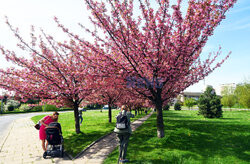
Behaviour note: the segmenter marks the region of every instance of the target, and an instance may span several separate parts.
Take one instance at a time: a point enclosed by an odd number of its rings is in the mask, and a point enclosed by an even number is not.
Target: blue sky
[[[238,0],[234,7],[226,14],[226,19],[221,22],[221,23],[214,32],[214,34],[209,40],[202,54],[205,55],[212,51],[216,51],[220,45],[222,47],[222,51],[226,55],[230,50],[232,53],[228,59],[223,65],[212,73],[207,77],[205,79],[205,85],[213,85],[217,90],[220,84],[233,83],[238,83],[250,80],[250,0]],[[204,81],[199,83],[187,89],[187,90],[192,91],[198,91],[204,87]]]
[[[18,26],[22,35],[26,38],[28,38],[30,30],[30,25],[34,25],[39,28],[41,27],[48,33],[52,34],[58,41],[66,38],[65,34],[59,31],[53,20],[53,16],[57,16],[61,21],[64,24],[82,37],[86,36],[83,30],[78,27],[77,23],[88,24],[88,15],[83,0],[32,0],[0,0],[0,45],[3,45],[8,48],[16,50],[16,44],[15,39],[5,24],[4,15],[8,16],[10,21],[13,26]],[[220,84],[231,83],[240,83],[250,79],[250,0],[238,0],[234,7],[226,15],[226,19],[222,21],[215,31],[213,36],[209,40],[204,48],[202,55],[207,55],[211,52],[216,52],[221,45],[222,49],[222,56],[226,56],[231,50],[232,53],[228,60],[220,67],[202,81],[188,88],[187,91],[199,91],[203,90],[205,85],[211,85],[218,90]],[[0,68],[8,66],[2,56],[0,56]],[[185,10],[185,3],[184,8]]]

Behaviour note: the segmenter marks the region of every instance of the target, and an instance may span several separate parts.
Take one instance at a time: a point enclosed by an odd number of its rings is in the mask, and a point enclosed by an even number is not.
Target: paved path
[[[114,133],[112,133],[93,145],[84,152],[75,160],[71,160],[67,157],[61,158],[53,158],[43,159],[42,155],[43,153],[41,146],[41,141],[39,140],[38,131],[34,127],[34,123],[30,120],[30,117],[18,119],[13,122],[7,135],[0,143],[0,164],[10,164],[14,163],[19,164],[27,164],[25,163],[39,164],[60,163],[65,164],[69,163],[80,164],[87,164],[91,163],[96,164],[101,163],[107,156],[117,145],[116,137]],[[152,113],[151,114],[132,123],[131,127],[132,127],[133,131],[143,123]]]
[[[53,163],[57,160],[56,158],[52,159],[53,158],[44,160],[42,156],[43,152],[41,146],[41,141],[39,140],[39,136],[38,132],[34,127],[34,123],[30,120],[30,117],[29,117],[18,119],[14,121],[10,128],[10,130],[5,139],[3,145],[0,145],[0,164],[10,164],[14,163],[18,164],[25,163],[23,164],[30,163],[44,164]],[[65,157],[64,163],[68,162],[66,158]]]
[[[92,146],[81,155],[81,156],[74,160],[75,163],[79,164],[81,163],[96,164],[100,163],[101,164],[108,155],[110,153],[117,147],[118,143],[118,142],[116,139],[116,135],[115,133],[111,133],[111,134],[107,136]],[[135,121],[131,124],[132,131],[134,131],[146,120],[153,114],[151,113],[145,117],[142,118]]]
[[[36,112],[32,113],[27,113],[11,114],[0,114],[0,148],[1,146],[5,140],[6,136],[6,134],[7,136],[10,129],[13,125],[13,122],[18,119],[21,118],[30,117],[38,115],[47,114],[51,114],[54,112]],[[70,112],[68,111],[60,111],[60,113],[65,112]]]
[[[51,114],[54,112],[36,112],[32,113],[27,113],[11,114],[0,114],[0,144],[2,140],[1,138],[4,137],[9,130],[8,130],[11,126],[14,121],[20,118],[30,117],[38,115],[47,114]],[[70,112],[68,111],[60,111],[60,113],[65,112]]]

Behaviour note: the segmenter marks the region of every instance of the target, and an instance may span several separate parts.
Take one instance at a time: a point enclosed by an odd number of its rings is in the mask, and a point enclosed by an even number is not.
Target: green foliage
[[[32,110],[35,111],[42,111],[42,107],[44,106],[37,105],[39,106],[34,106]]]
[[[238,99],[238,102],[246,108],[250,108],[250,83],[245,83],[237,85],[236,90],[235,88],[235,93]]]
[[[221,99],[221,101],[222,105],[227,107],[231,108],[236,104],[237,100],[236,96],[232,94],[228,95],[224,95]]]
[[[12,111],[17,108],[20,107],[20,102],[15,100],[8,99],[6,105],[4,105],[5,111]]]
[[[2,101],[0,101],[0,114],[4,113],[4,105],[2,106]],[[5,104],[3,103],[3,104]]]
[[[185,98],[184,105],[188,107],[189,109],[195,105],[197,104],[196,100],[192,98]]]
[[[22,104],[19,108],[20,111],[29,111],[33,108],[27,105],[29,104]]]
[[[7,105],[8,111],[14,111],[14,106],[13,105],[9,105],[8,107]]]
[[[211,87],[207,87],[206,91],[201,95],[198,101],[199,112],[198,114],[202,115],[206,118],[218,118],[222,117],[222,107],[221,102],[219,96],[217,96],[213,88]]]
[[[177,111],[181,110],[181,104],[178,102],[176,102],[174,106],[174,110],[179,110]]]
[[[42,111],[56,111],[59,109],[54,105],[46,104],[42,106]]]
[[[170,108],[170,104],[169,106],[168,104],[164,106],[163,109],[163,110],[167,110],[167,112]]]
[[[240,111],[224,112],[224,119],[207,119],[197,115],[197,111],[191,111],[187,110],[182,112],[176,111],[163,111],[163,117],[165,128],[165,137],[161,138],[157,138],[155,131],[157,130],[155,125],[156,119],[156,112],[136,130],[130,138],[127,154],[127,159],[129,159],[131,164],[225,164],[229,163],[236,164],[245,164],[249,163],[250,145],[249,139],[250,133],[249,129],[250,127],[250,111]],[[104,164],[113,164],[117,163],[118,155],[118,149],[115,149],[104,162]]]
[[[38,99],[29,99],[24,103],[27,104],[37,104],[41,101]]]
[[[100,109],[104,106],[103,105],[97,104],[88,104],[88,105],[83,108],[85,109],[89,109],[87,110],[96,109]]]
[[[228,87],[224,87],[224,88],[221,93],[222,97],[221,100],[222,105],[225,107],[227,107],[232,108],[237,102],[237,98],[235,94],[234,93],[234,88],[233,88],[229,86]]]
[[[3,102],[5,105],[8,99],[8,96],[5,95],[3,98]]]

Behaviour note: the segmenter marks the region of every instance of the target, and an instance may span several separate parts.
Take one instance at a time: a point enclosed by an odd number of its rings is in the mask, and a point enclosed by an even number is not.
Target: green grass
[[[215,164],[225,164],[229,163],[238,164],[250,163],[250,111],[233,111],[231,112],[227,111],[223,113],[223,118],[219,119],[207,119],[197,115],[197,111],[164,111],[165,137],[160,139],[156,137],[156,115],[155,113],[140,127],[133,133],[130,139],[127,158],[134,164],[190,164],[196,163]],[[115,149],[103,163],[108,164],[116,163],[118,156],[118,149]]]
[[[99,111],[91,111],[83,112],[83,121],[81,127],[81,132],[83,133],[77,134],[76,135],[75,130],[74,117],[73,112],[61,113],[60,112],[59,119],[59,123],[60,123],[62,127],[62,131],[64,139],[64,145],[66,152],[73,156],[74,157],[89,145],[96,140],[105,135],[113,131],[114,130],[115,122],[115,117],[119,111],[117,110],[112,110],[112,123],[108,123],[108,111],[104,109],[102,113],[98,110]],[[38,120],[39,120],[45,116],[46,115],[38,115],[40,116],[35,116],[31,118],[35,124]],[[143,116],[145,116],[145,114],[143,114],[131,119],[131,121],[132,121],[139,118]]]

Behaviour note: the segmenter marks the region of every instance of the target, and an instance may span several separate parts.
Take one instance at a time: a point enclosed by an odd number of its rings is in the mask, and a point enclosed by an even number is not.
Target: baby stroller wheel
[[[63,158],[64,154],[63,150],[60,154],[60,157]]]
[[[60,151],[60,157],[62,157],[63,159],[64,153],[64,149],[63,145],[61,145],[60,149],[61,153]]]
[[[46,159],[47,154],[46,150],[43,154],[43,158]]]

